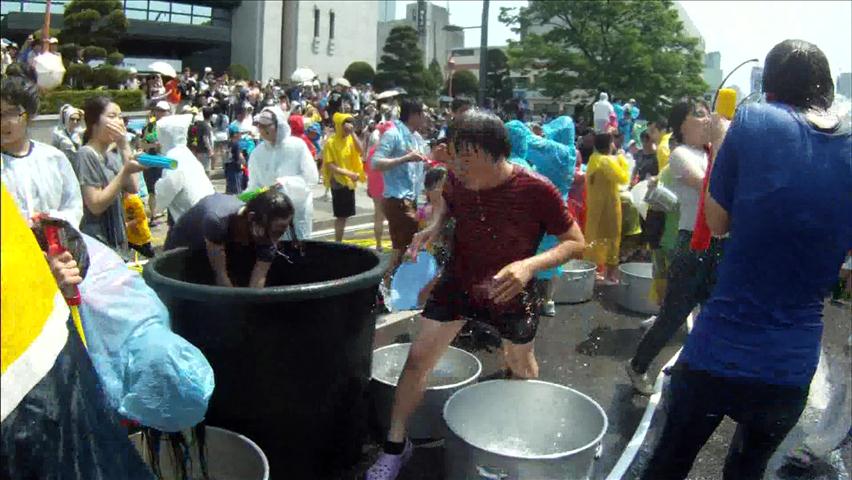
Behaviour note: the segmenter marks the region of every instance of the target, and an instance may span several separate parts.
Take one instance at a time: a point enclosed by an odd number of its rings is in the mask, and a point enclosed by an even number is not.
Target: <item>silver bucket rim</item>
[[[644,279],[653,280],[653,262],[628,262],[619,265],[619,272],[623,274],[638,277]],[[652,268],[649,276],[642,275],[638,274],[633,271],[630,271],[629,267],[634,265],[642,265],[642,268]]]
[[[456,436],[462,439],[467,445],[492,455],[510,459],[545,460],[562,458],[588,450],[600,444],[608,429],[608,418],[601,405],[589,396],[575,389],[562,385],[546,381],[529,379],[530,380],[504,380],[498,379],[475,383],[456,392],[446,401],[442,410],[442,417],[448,429]],[[516,455],[508,456],[500,453],[494,452],[472,442],[458,433],[453,427],[447,419],[447,412],[448,408],[456,396],[470,389],[477,388],[494,382],[525,382],[542,384],[567,390],[587,400],[595,407],[602,417],[603,423],[601,431],[593,440],[582,446],[572,450],[548,454],[534,455]]]
[[[583,274],[588,273],[594,271],[597,267],[594,263],[587,260],[581,259],[571,259],[562,266],[564,272],[569,273],[579,273]],[[568,266],[572,264],[575,266]]]
[[[434,391],[450,389],[459,387],[469,383],[473,380],[479,378],[482,372],[482,363],[476,356],[460,348],[449,346],[447,350],[453,350],[461,352],[471,358],[475,361],[476,369],[475,374],[470,376],[464,380],[456,383],[431,387],[429,387],[425,390]],[[375,357],[376,353],[394,348],[394,347],[405,346],[411,347],[412,343],[410,342],[401,342],[384,346],[373,350],[373,356]],[[371,372],[371,380],[393,388],[397,387],[396,383],[391,383],[372,375],[372,370]]]

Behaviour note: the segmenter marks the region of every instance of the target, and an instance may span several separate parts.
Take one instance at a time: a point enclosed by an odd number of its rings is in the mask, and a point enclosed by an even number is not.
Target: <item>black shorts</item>
[[[162,174],[162,167],[149,167],[142,171],[145,184],[149,194],[155,194],[155,185],[157,181],[161,178]]]
[[[472,305],[470,293],[462,290],[451,276],[442,274],[425,305],[422,316],[428,319],[440,322],[463,320],[482,322],[495,328],[503,339],[517,345],[527,344],[535,339],[539,322],[539,315],[545,296],[545,281],[532,280],[516,305],[501,309],[479,307]]]
[[[333,216],[336,218],[348,218],[355,215],[355,191],[345,187],[331,189],[332,198]]]

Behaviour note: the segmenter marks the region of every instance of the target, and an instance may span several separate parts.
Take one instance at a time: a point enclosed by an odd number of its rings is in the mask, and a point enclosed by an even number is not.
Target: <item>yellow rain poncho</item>
[[[328,166],[333,164],[340,168],[359,174],[359,181],[366,182],[366,176],[361,156],[351,135],[344,134],[343,123],[353,116],[345,113],[335,113],[333,118],[335,133],[328,140],[322,150],[323,167],[323,177],[326,187],[332,187],[332,178],[336,184],[345,186],[351,190],[355,189],[356,182],[344,175],[337,173],[332,174]]]
[[[622,223],[622,216],[619,186],[626,184],[629,180],[628,165],[623,155],[614,156],[604,155],[594,151],[589,161],[586,174],[587,194],[587,216],[585,236],[588,245],[585,254],[585,258],[600,266],[605,265],[617,265],[619,261]]]
[[[661,137],[659,145],[657,147],[656,154],[658,162],[658,172],[660,172],[668,165],[670,153],[671,153],[670,140],[672,136],[672,133],[666,133]]]

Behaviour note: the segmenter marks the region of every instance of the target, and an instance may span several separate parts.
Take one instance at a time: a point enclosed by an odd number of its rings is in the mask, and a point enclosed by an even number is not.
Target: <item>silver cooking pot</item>
[[[556,289],[554,295],[554,301],[558,303],[579,303],[588,301],[592,299],[594,292],[595,277],[596,265],[590,261],[573,259],[563,266],[563,274],[560,278],[556,279]]]
[[[664,186],[658,183],[656,186],[648,188],[645,197],[645,201],[652,209],[665,212],[671,212],[678,208],[678,198],[676,194]]]

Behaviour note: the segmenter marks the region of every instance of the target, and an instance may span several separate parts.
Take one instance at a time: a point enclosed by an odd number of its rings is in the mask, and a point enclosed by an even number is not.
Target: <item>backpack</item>
[[[187,137],[187,145],[191,150],[195,151],[199,146],[203,144],[203,140],[200,134],[201,130],[199,126],[200,121],[197,121],[189,126]]]

